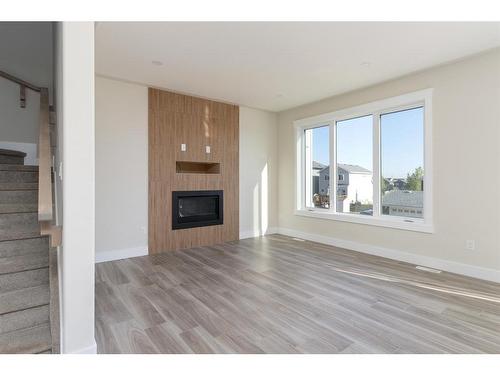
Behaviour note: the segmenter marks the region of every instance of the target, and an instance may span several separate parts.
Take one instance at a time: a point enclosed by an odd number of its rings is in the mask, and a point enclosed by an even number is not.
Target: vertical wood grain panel
[[[150,88],[148,93],[149,101],[149,214],[149,253],[154,254],[166,251],[209,245],[239,239],[239,154],[239,108],[236,106]],[[175,230],[171,229],[172,190],[224,190],[224,225]],[[176,161],[217,162],[221,164],[221,173],[216,175],[202,174],[176,173]],[[180,146],[182,142],[187,145],[187,152],[182,152]],[[211,146],[211,153],[206,155],[205,146]]]

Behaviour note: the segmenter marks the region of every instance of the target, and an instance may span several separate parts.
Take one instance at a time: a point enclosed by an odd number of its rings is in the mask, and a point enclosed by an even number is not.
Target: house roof
[[[345,164],[338,164],[338,168],[340,168],[348,172],[348,173],[361,174],[369,174],[373,173],[371,171],[367,169],[357,165]]]
[[[352,174],[370,174],[373,173],[369,170],[357,165],[343,164],[338,164],[338,168],[345,170],[347,173]],[[320,173],[324,171],[325,169],[328,170],[329,166],[325,166],[321,171]]]
[[[416,191],[396,190],[392,190],[385,193],[382,197],[382,205],[410,207],[423,208],[423,191]]]
[[[328,166],[326,165],[316,161],[314,161],[312,162],[313,166],[313,169],[319,169],[321,170]]]

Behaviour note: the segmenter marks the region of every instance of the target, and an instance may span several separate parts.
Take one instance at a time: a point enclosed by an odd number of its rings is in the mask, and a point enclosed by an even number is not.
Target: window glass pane
[[[423,218],[424,160],[424,107],[419,107],[411,109],[380,115],[381,143],[381,198],[382,214],[418,218]]]
[[[336,122],[337,164],[337,212],[367,215],[373,215],[373,177],[372,173],[373,159],[372,148],[373,150],[373,119],[371,115]]]
[[[330,185],[329,166],[330,153],[329,148],[329,125],[305,130],[305,197],[306,207],[325,208],[329,208]]]

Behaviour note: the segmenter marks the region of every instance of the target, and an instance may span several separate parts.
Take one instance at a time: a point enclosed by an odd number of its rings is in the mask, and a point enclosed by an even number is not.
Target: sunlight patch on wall
[[[261,180],[260,184],[261,188],[260,194],[261,202],[260,201],[261,209],[261,220],[260,235],[264,235],[267,231],[268,227],[268,219],[269,215],[268,204],[268,193],[269,189],[268,182],[268,164],[266,163],[261,173]]]
[[[260,222],[260,195],[259,197],[260,189],[260,183],[257,183],[254,188],[253,191],[253,230],[254,236],[258,236],[259,234]]]

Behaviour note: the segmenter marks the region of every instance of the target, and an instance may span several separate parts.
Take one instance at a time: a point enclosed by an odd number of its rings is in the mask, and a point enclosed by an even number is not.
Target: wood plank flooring
[[[500,353],[500,285],[448,273],[436,274],[418,270],[413,265],[306,241],[298,241],[278,234],[218,245],[96,264],[96,336],[99,353]]]

